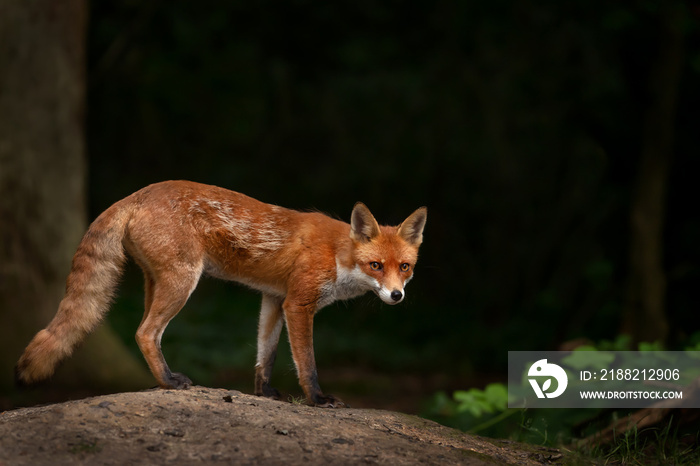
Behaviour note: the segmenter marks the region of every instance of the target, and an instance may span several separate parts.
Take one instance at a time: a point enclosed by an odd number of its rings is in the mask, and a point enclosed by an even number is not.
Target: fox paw
[[[256,395],[261,396],[262,396],[276,400],[280,400],[281,396],[280,392],[276,389],[272,387],[268,386],[263,386],[262,391],[262,393],[256,393]]]
[[[183,374],[179,373],[172,373],[168,379],[168,383],[169,387],[167,388],[180,389],[188,389],[192,385],[192,381],[188,377]]]
[[[349,407],[341,400],[331,395],[323,395],[319,396],[316,396],[312,403],[315,407],[326,408],[340,408]]]

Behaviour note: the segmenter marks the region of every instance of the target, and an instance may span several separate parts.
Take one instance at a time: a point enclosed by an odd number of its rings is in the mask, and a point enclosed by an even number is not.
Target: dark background
[[[323,311],[316,320],[320,373],[344,366],[402,373],[446,373],[468,385],[503,370],[508,350],[555,349],[571,338],[614,339],[621,330],[629,263],[630,207],[645,140],[645,120],[652,104],[651,78],[669,53],[663,30],[666,12],[658,2],[321,2],[93,2],[89,41],[88,140],[91,218],[116,200],[149,183],[167,179],[192,179],[243,192],[264,201],[301,209],[317,209],[347,220],[354,201],[363,200],[382,223],[398,223],[420,204],[430,207],[421,258],[405,304],[389,308],[370,296]],[[670,123],[675,134],[671,148],[663,224],[663,267],[668,280],[665,313],[669,324],[668,345],[683,343],[698,331],[699,227],[695,181],[699,165],[697,144],[700,63],[698,26],[685,8],[680,18],[682,65],[676,82],[677,104]],[[252,366],[256,304],[247,292],[207,283],[182,314],[199,322],[200,301],[211,295],[211,337],[221,342],[222,357]],[[211,345],[197,342],[191,326],[180,329],[175,320],[164,343],[200,368],[213,358]],[[228,343],[243,321],[248,327],[238,344]]]
[[[700,93],[700,39],[695,4],[653,1],[441,1],[421,2],[375,1],[99,1],[91,2],[87,47],[87,147],[90,220],[114,202],[150,183],[170,179],[188,179],[233,189],[267,202],[299,209],[317,209],[347,221],[354,202],[363,200],[381,223],[396,224],[422,204],[430,209],[421,256],[405,302],[392,308],[371,296],[331,306],[316,317],[316,351],[322,388],[360,404],[388,407],[389,400],[372,398],[381,392],[407,410],[417,411],[420,400],[438,389],[466,388],[504,379],[508,350],[554,350],[575,341],[613,340],[629,329],[624,316],[635,315],[635,292],[648,286],[636,280],[633,206],[649,192],[659,205],[647,224],[662,230],[651,254],[659,259],[656,277],[663,291],[659,316],[668,326],[667,331],[641,314],[630,341],[657,340],[674,349],[700,342],[697,291],[700,285],[700,219],[697,206],[698,136]],[[172,368],[186,373],[198,383],[233,387],[251,393],[258,297],[242,287],[206,279],[165,333],[162,346]],[[142,310],[141,276],[132,265],[108,320],[137,355],[133,338]],[[274,378],[295,395],[300,394],[285,343]],[[406,392],[412,401],[396,402]]]

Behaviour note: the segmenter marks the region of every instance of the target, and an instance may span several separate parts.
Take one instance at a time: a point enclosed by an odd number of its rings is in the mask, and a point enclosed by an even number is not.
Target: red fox
[[[203,274],[242,283],[262,293],[257,344],[255,394],[275,398],[281,395],[269,383],[282,326],[286,323],[292,354],[300,384],[309,403],[323,407],[343,406],[342,401],[320,391],[313,349],[313,317],[318,310],[335,301],[353,298],[372,289],[386,304],[397,304],[405,298],[404,286],[412,278],[427,217],[427,208],[419,208],[397,227],[380,226],[366,206],[358,202],[352,210],[350,224],[313,212],[301,212],[263,203],[242,194],[217,187],[186,181],[168,181],[150,185],[112,205],[92,223],[74,255],[64,297],[53,320],[34,337],[19,360],[16,370],[18,384],[30,384],[50,377],[59,362],[71,355],[75,346],[97,326],[107,311],[128,253],[142,269],[145,279],[145,312],[136,334],[137,343],[160,388],[188,388],[192,382],[183,374],[171,372],[161,352],[160,341],[166,326],[185,304]]]

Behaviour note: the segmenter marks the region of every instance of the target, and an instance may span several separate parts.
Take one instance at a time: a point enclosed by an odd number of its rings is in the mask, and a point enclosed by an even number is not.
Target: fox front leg
[[[313,319],[315,311],[315,305],[301,305],[287,299],[283,305],[293,359],[296,367],[300,384],[309,403],[319,407],[344,407],[345,405],[342,401],[330,395],[324,395],[319,386],[313,347]]]
[[[262,300],[260,314],[258,332],[256,369],[255,380],[255,395],[268,397],[275,399],[280,399],[280,392],[270,385],[270,380],[273,367],[275,361],[278,343],[281,331],[284,321],[282,307],[282,299],[270,295],[264,294]]]

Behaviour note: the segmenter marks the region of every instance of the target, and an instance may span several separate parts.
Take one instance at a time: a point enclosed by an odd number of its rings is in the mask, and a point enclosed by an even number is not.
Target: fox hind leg
[[[278,343],[283,324],[284,323],[281,299],[264,293],[262,300],[258,330],[257,353],[255,384],[255,394],[259,396],[264,396],[276,399],[280,399],[280,392],[270,386],[270,380],[273,367],[275,361]]]
[[[145,271],[146,289],[145,311],[144,316],[136,334],[137,343],[152,373],[157,380],[160,387],[165,388],[185,389],[192,385],[191,380],[183,374],[171,372],[161,351],[161,337],[168,323],[183,307],[197,284],[201,274],[201,268],[194,270],[186,268],[190,270],[186,272],[181,269],[173,273],[153,279],[151,275]]]

